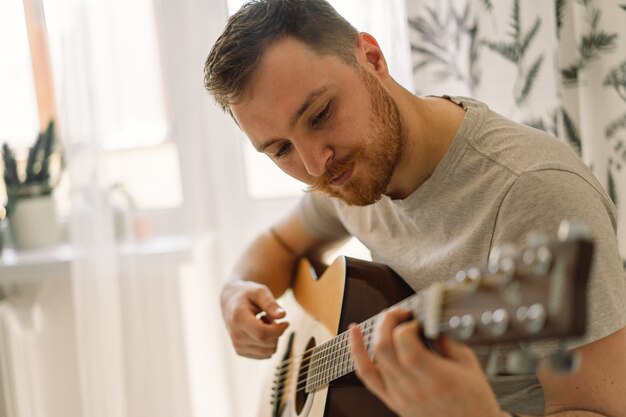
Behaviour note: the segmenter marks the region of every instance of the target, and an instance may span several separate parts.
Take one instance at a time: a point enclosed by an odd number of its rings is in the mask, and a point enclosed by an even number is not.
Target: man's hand
[[[352,354],[355,364],[356,373],[368,389],[376,395],[392,410],[403,417],[439,417],[448,416],[471,417],[498,417],[509,415],[501,411],[495,397],[475,355],[471,349],[464,345],[447,338],[439,339],[440,353],[435,353],[427,349],[418,337],[419,330],[417,321],[412,320],[410,311],[390,310],[384,317],[375,336],[374,349],[375,361],[371,360],[365,348],[361,331],[356,325],[350,332]]]
[[[276,301],[271,291],[264,285],[249,281],[232,281],[224,287],[221,296],[221,303],[222,313],[235,350],[239,355],[251,358],[261,359],[270,357],[276,350],[278,338],[288,326],[287,322],[275,322],[285,317],[286,313]]]

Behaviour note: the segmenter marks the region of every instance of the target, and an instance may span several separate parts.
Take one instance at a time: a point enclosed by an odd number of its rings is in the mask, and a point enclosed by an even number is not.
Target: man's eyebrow
[[[274,143],[283,140],[282,138],[273,138],[271,139],[270,139],[257,148],[255,147],[258,153],[265,153],[265,150],[273,144]]]
[[[327,92],[332,87],[329,85],[325,85],[310,93],[303,102],[296,112],[290,123],[290,128],[293,128],[300,118],[317,98],[318,98]],[[256,151],[262,153],[269,147],[274,143],[278,141],[283,140],[282,138],[273,138],[268,140],[259,147]]]
[[[325,85],[310,93],[306,98],[302,104],[298,109],[291,121],[290,127],[293,128],[300,118],[317,98],[326,93],[330,89],[330,85]]]

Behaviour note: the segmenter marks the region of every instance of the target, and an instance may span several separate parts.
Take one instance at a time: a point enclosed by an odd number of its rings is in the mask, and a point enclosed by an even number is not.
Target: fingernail
[[[281,307],[279,306],[274,309],[274,313],[278,315],[286,313],[285,312],[285,310]]]

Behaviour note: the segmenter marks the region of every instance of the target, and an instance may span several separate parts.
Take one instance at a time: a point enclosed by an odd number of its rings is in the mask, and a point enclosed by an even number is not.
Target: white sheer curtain
[[[62,57],[61,89],[59,93],[61,103],[59,115],[68,171],[72,181],[71,196],[70,236],[73,247],[77,249],[71,270],[75,320],[81,408],[84,416],[127,416],[126,396],[122,339],[121,305],[118,266],[113,229],[112,214],[102,187],[101,139],[92,84],[95,80],[90,42],[90,8],[86,2],[76,1],[55,4],[63,18]]]
[[[78,390],[71,400],[80,403],[80,417],[153,417],[188,416],[201,417],[231,415],[231,400],[224,362],[223,338],[214,336],[222,332],[216,301],[216,275],[214,223],[211,206],[211,174],[206,160],[214,159],[206,136],[219,134],[221,119],[212,120],[217,109],[206,114],[209,100],[202,92],[202,63],[219,26],[227,14],[221,1],[199,2],[192,0],[149,2],[158,36],[157,43],[143,45],[144,38],[133,38],[133,32],[119,32],[119,22],[130,18],[126,1],[102,2],[90,0],[49,0],[45,7],[55,16],[53,58],[58,84],[59,124],[71,186],[70,243],[72,247],[71,282],[75,339],[66,343],[76,343]],[[184,200],[182,206],[150,217],[152,234],[146,238],[131,233],[138,216],[131,210],[125,213],[126,236],[120,240],[115,231],[116,212],[112,210],[104,160],[113,132],[121,126],[132,125],[126,117],[130,114],[133,120],[146,120],[141,103],[119,97],[128,72],[133,72],[132,55],[119,62],[110,62],[99,53],[101,45],[126,41],[138,47],[158,47],[161,53],[152,71],[143,77],[159,81],[163,71],[163,90],[161,96],[145,91],[156,116],[165,108],[169,111],[170,137],[179,154]],[[45,392],[56,392],[54,387],[47,386]],[[54,401],[69,401],[67,396]]]

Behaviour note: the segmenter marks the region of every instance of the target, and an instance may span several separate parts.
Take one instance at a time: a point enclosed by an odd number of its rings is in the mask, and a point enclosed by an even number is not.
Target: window
[[[0,66],[3,70],[0,79],[0,142],[7,142],[16,148],[18,158],[26,159],[27,147],[33,143],[39,127],[37,93],[43,86],[34,83],[33,68],[38,71],[40,63],[31,60],[27,33],[40,36],[50,51],[56,99],[59,110],[57,117],[62,141],[63,129],[73,123],[73,135],[94,135],[104,151],[103,188],[121,185],[132,195],[138,209],[148,210],[178,207],[183,203],[177,147],[170,136],[169,123],[166,109],[154,11],[152,0],[109,0],[105,2],[70,2],[59,0],[32,0],[24,1],[0,1]],[[61,216],[69,212],[68,185],[65,178],[55,193]],[[24,16],[31,16],[22,4],[30,5],[36,26],[30,29]]]
[[[0,79],[0,143],[8,143],[13,147],[20,147],[30,143],[37,133],[38,128],[37,109],[32,68],[22,1],[2,1],[0,5],[0,50],[4,52],[0,56],[2,72]]]

